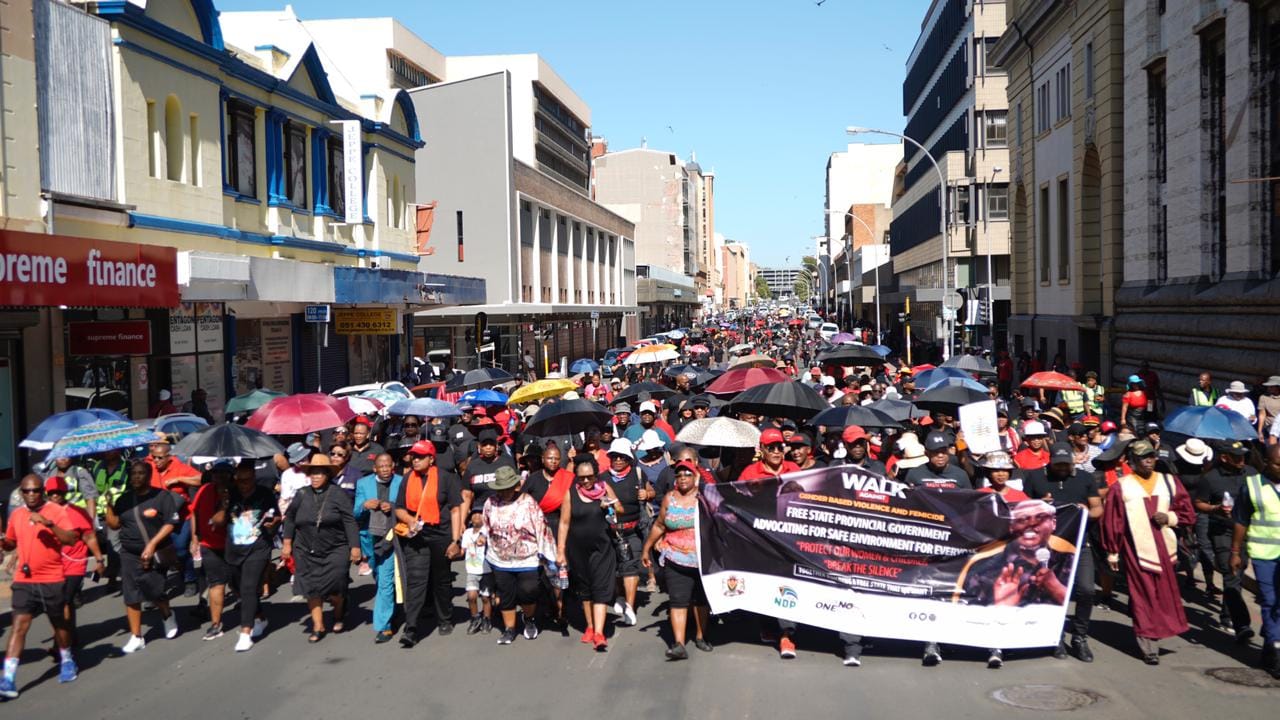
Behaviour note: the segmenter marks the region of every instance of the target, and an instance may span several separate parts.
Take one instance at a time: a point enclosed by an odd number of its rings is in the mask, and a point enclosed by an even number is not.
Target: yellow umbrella
[[[542,400],[548,398],[558,397],[567,392],[578,389],[578,385],[571,380],[556,378],[554,379],[542,379],[522,386],[509,396],[508,405],[514,406]]]

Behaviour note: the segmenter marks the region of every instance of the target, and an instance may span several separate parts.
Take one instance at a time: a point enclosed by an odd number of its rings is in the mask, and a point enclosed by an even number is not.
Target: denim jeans
[[[389,552],[381,556],[370,552],[368,561],[375,581],[376,591],[373,610],[373,628],[376,634],[391,629],[391,622],[395,607],[394,564],[394,553]]]
[[[183,521],[172,535],[177,559],[181,565],[184,583],[196,583],[197,577],[190,552],[191,536],[191,525],[190,521]]]
[[[1270,560],[1260,560],[1255,558],[1251,561],[1259,591],[1259,600],[1261,611],[1262,626],[1261,630],[1264,641],[1268,643],[1274,643],[1280,641],[1280,608],[1277,604],[1280,593],[1280,575],[1276,572],[1280,564],[1280,559]]]

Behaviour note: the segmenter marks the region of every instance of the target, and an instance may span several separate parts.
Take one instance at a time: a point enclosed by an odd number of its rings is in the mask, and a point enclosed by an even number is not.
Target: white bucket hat
[[[1184,443],[1176,448],[1175,451],[1181,459],[1190,464],[1195,465],[1202,465],[1208,462],[1212,461],[1213,455],[1212,449],[1202,440],[1198,438],[1190,438]]]

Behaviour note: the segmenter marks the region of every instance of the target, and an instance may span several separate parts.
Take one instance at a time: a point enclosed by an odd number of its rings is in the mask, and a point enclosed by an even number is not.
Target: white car
[[[830,341],[832,337],[840,332],[838,325],[831,323],[822,323],[818,329],[819,335],[825,340]]]
[[[335,397],[342,397],[358,395],[371,390],[382,389],[388,390],[399,394],[408,399],[414,398],[413,394],[403,383],[396,381],[390,381],[379,383],[370,383],[343,387],[329,394]]]
[[[823,321],[821,317],[817,315],[809,315],[807,318],[807,328],[817,330],[823,325]]]

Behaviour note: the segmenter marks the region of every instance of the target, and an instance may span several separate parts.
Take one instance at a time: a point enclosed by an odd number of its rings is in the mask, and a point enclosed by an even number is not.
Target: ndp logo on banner
[[[774,605],[783,609],[792,609],[796,608],[799,601],[799,594],[793,587],[783,585],[779,587],[777,596],[774,599]]]

